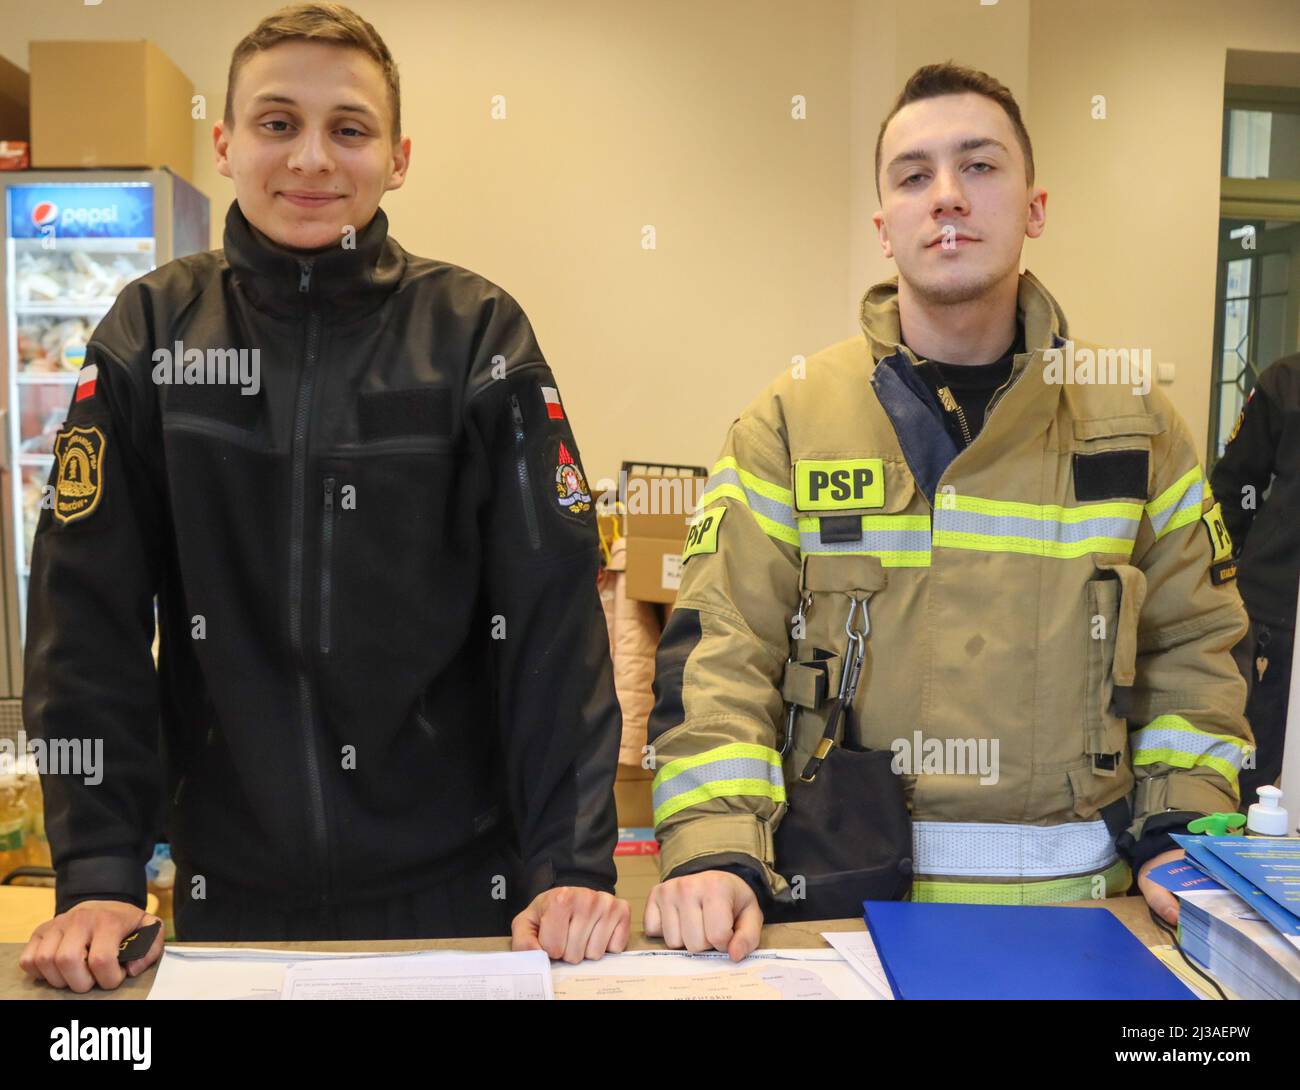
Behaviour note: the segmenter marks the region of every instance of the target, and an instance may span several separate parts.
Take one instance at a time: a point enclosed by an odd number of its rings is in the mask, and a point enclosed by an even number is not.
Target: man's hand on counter
[[[759,945],[764,915],[754,891],[744,879],[727,871],[709,870],[670,879],[655,886],[648,897],[644,915],[644,931],[647,936],[661,936],[669,948],[685,948],[692,953],[714,950],[727,952],[732,961],[740,961]]]
[[[626,948],[630,929],[630,905],[608,893],[582,887],[555,887],[538,895],[512,922],[512,949],[518,951],[542,949],[553,959],[575,964],[587,958],[598,961],[606,952],[621,952]]]
[[[44,980],[53,986],[80,993],[89,992],[95,985],[108,990],[117,988],[128,975],[134,977],[159,959],[165,946],[161,927],[152,946],[144,956],[122,966],[117,962],[121,942],[135,930],[157,922],[156,917],[129,903],[109,900],[85,900],[37,927],[19,959],[20,968],[34,980]]]
[[[1174,894],[1146,876],[1149,871],[1165,863],[1182,859],[1186,855],[1182,849],[1174,849],[1160,854],[1147,861],[1140,869],[1138,880],[1139,889],[1153,911],[1171,925],[1176,925],[1179,917],[1179,903]]]

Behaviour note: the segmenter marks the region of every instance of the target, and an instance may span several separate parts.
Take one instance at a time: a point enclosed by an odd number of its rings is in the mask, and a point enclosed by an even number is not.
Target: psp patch
[[[106,439],[98,427],[73,426],[60,431],[54,443],[54,452],[57,462],[57,472],[53,512],[56,519],[65,524],[88,516],[97,508],[103,489],[103,461]]]
[[[826,511],[881,507],[885,501],[883,458],[842,460],[797,460],[795,467],[795,507],[802,511]]]
[[[1236,577],[1236,563],[1232,558],[1233,547],[1231,537],[1222,516],[1221,504],[1216,502],[1214,506],[1202,515],[1202,521],[1209,535],[1212,550],[1211,567],[1211,581],[1218,586]]]
[[[682,554],[683,563],[695,555],[716,553],[720,526],[727,509],[719,506],[701,512],[691,526],[687,534]]]
[[[562,513],[577,516],[583,516],[592,509],[593,501],[591,491],[581,467],[577,462],[564,441],[559,439],[554,451],[554,486],[557,506]]]

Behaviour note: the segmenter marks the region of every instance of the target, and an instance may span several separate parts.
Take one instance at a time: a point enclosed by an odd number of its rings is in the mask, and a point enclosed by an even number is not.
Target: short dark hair
[[[1032,186],[1035,172],[1031,140],[1023,121],[1019,107],[1011,91],[1001,82],[984,72],[949,62],[927,65],[917,69],[908,80],[890,112],[881,124],[875,148],[875,170],[877,197],[881,197],[880,180],[883,137],[888,124],[902,108],[914,102],[945,95],[974,93],[991,99],[1001,107],[1010,119],[1025,158],[1027,183]]]
[[[284,8],[263,19],[234,49],[228,74],[224,113],[227,128],[233,128],[233,92],[239,72],[251,56],[286,41],[307,41],[358,49],[373,59],[381,68],[387,85],[392,113],[391,139],[395,145],[401,138],[400,84],[396,64],[385,42],[372,25],[342,3],[301,3]]]

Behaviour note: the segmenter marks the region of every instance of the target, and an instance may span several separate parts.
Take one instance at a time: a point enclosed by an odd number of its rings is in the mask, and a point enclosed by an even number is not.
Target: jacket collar
[[[1030,353],[1054,346],[1059,338],[1069,337],[1064,311],[1038,279],[1027,270],[1019,276],[1017,305],[1018,317],[1024,327],[1026,352]],[[914,363],[916,359],[901,342],[901,329],[898,304],[898,280],[896,276],[875,285],[864,295],[860,310],[860,322],[874,359],[879,360],[901,351]]]
[[[314,308],[329,322],[347,322],[376,310],[400,282],[405,266],[405,252],[388,234],[388,220],[382,209],[377,209],[373,218],[357,235],[355,248],[333,247],[316,253],[298,254],[279,246],[248,222],[236,200],[231,202],[224,230],[224,254],[238,285],[255,307],[277,317],[299,318]]]

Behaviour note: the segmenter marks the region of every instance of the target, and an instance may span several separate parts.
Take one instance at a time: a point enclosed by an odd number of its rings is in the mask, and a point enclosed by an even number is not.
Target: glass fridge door
[[[54,438],[68,411],[90,335],[125,285],[156,267],[152,186],[149,182],[14,184],[8,188],[6,312],[8,316],[9,406],[10,465],[15,468],[14,509],[20,638],[25,640],[26,594],[34,533],[41,507],[52,505],[52,492],[48,492],[54,458]]]

